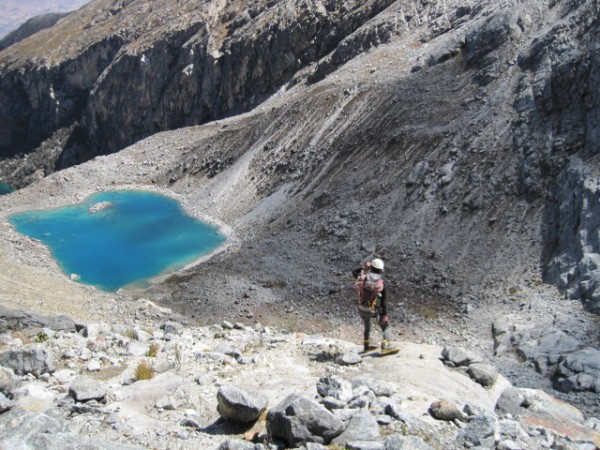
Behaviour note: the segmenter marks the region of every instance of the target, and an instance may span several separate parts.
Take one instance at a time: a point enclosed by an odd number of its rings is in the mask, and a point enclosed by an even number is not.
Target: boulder
[[[102,383],[98,381],[85,376],[80,376],[71,383],[69,390],[69,394],[78,402],[86,402],[92,400],[103,400],[107,394],[106,386]]]
[[[291,394],[285,398],[274,408],[269,411],[267,420],[273,437],[283,440],[288,446],[295,447],[310,442],[321,444],[328,444],[345,429],[343,422],[324,407],[316,403],[295,394]]]
[[[445,400],[434,401],[430,406],[429,411],[432,416],[433,417],[438,420],[452,421],[455,420],[465,420],[465,414],[457,408],[458,407]]]
[[[485,387],[490,386],[494,384],[498,377],[498,370],[493,366],[489,364],[481,363],[474,363],[469,366],[467,371],[470,377],[475,381]]]
[[[337,444],[347,448],[348,443],[355,441],[374,441],[380,438],[380,433],[379,426],[375,417],[371,414],[367,408],[361,408],[357,413],[353,415],[346,429],[338,436],[333,439],[333,444]]]
[[[445,347],[442,352],[442,357],[445,364],[450,365],[456,367],[463,366],[467,366],[475,362],[480,362],[480,359],[466,351],[465,349],[457,347]]]
[[[251,422],[257,419],[265,410],[267,406],[267,399],[264,395],[255,393],[250,393],[237,388],[233,386],[222,386],[217,393],[217,398],[218,404],[217,409],[222,418],[238,422]]]
[[[323,397],[332,397],[346,403],[353,398],[353,391],[351,382],[338,377],[333,376],[331,377],[323,377],[318,380],[316,387],[319,394]]]
[[[499,426],[497,418],[491,414],[486,414],[473,417],[465,428],[461,429],[456,439],[458,446],[463,447],[468,447],[481,446],[485,448],[493,448],[499,434]]]
[[[32,374],[37,377],[44,373],[52,373],[55,369],[55,361],[52,351],[41,346],[34,346],[22,349],[5,351],[0,354],[0,365],[11,369],[18,375]]]
[[[525,395],[519,388],[509,387],[504,390],[499,397],[496,403],[495,410],[497,414],[509,414],[513,416],[517,416],[520,414],[525,403]]]

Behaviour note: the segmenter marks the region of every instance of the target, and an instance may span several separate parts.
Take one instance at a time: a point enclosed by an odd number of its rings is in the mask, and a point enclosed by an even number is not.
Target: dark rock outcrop
[[[89,20],[96,23],[82,37],[83,44],[78,47],[62,40],[46,51],[61,54],[52,64],[25,60],[28,51],[17,45],[0,58],[0,116],[5,126],[0,134],[0,156],[12,156],[17,148],[22,152],[30,152],[51,136],[56,130],[77,124],[56,163],[58,167],[67,167],[89,159],[96,155],[111,153],[155,132],[200,123],[249,109],[284,85],[296,72],[329,53],[344,38],[390,4],[393,0],[371,0],[367,2],[331,2],[325,7],[319,2],[304,2],[301,7],[288,7],[292,2],[256,2],[236,18],[235,5],[218,10],[205,6],[165,4],[156,10],[147,1],[113,2],[108,16],[98,3],[67,16],[52,32],[65,33]],[[145,25],[135,24],[133,29],[118,28],[114,22],[127,21],[142,22],[143,10],[153,9],[152,37],[143,36]],[[174,14],[180,17],[176,22],[172,20]]]

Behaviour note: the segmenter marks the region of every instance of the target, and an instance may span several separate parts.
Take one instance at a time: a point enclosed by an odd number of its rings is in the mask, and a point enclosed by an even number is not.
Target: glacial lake
[[[63,271],[83,283],[95,286],[106,291],[114,291],[127,286],[143,286],[152,278],[162,274],[173,272],[212,252],[224,242],[225,238],[217,228],[194,219],[185,213],[178,202],[168,197],[151,192],[130,190],[106,192],[94,194],[80,204],[53,209],[26,212],[13,215],[8,219],[18,232],[39,240],[46,244]]]
[[[4,195],[12,192],[13,190],[11,187],[11,186],[4,182],[0,181],[0,195]]]

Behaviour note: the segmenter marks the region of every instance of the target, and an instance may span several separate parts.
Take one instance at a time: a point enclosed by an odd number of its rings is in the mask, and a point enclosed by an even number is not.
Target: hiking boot
[[[369,352],[369,351],[377,349],[378,347],[377,345],[373,345],[369,344],[369,341],[364,341],[363,353],[364,352]]]

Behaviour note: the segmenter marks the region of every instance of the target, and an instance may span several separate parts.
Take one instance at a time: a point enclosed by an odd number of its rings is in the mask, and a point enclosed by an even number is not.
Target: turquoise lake
[[[215,227],[201,222],[187,215],[178,202],[166,196],[144,191],[113,191],[93,195],[81,204],[48,210],[32,211],[13,215],[8,219],[18,232],[39,240],[49,247],[54,257],[67,275],[76,274],[79,282],[86,283],[107,291],[113,291],[129,285],[142,286],[151,278],[161,274],[175,271],[213,251],[225,241],[225,237]]]
[[[13,191],[13,190],[11,187],[11,186],[4,182],[0,181],[0,195],[8,194],[9,193]]]

